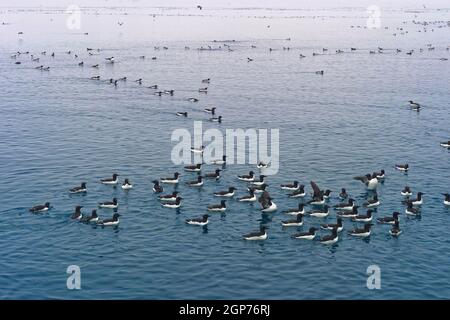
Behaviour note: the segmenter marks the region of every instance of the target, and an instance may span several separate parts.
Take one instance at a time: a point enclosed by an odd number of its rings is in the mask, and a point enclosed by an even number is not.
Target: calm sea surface
[[[383,12],[380,30],[365,29],[367,15],[364,9],[326,10],[301,10],[227,9],[207,10],[146,8],[126,9],[92,8],[81,13],[81,30],[68,30],[64,10],[24,10],[0,8],[0,56],[0,298],[7,299],[120,299],[377,299],[450,298],[450,209],[444,206],[442,192],[450,192],[450,152],[438,144],[450,138],[450,62],[438,58],[450,58],[449,41],[450,28],[429,25],[426,32],[412,21],[450,21],[449,11],[408,12],[397,10]],[[214,105],[224,120],[220,125],[204,121],[203,128],[275,128],[280,130],[280,171],[268,178],[269,190],[280,211],[263,217],[257,204],[244,204],[230,198],[226,214],[213,214],[206,229],[184,224],[185,219],[202,215],[207,205],[219,202],[211,193],[234,185],[238,196],[246,194],[245,185],[235,177],[255,168],[251,165],[228,165],[219,182],[209,181],[199,190],[178,185],[184,199],[180,211],[162,208],[152,192],[152,180],[181,171],[183,183],[196,177],[171,162],[171,132],[179,127],[193,131],[193,121],[208,119],[202,109]],[[400,191],[405,185],[425,193],[421,219],[401,218],[402,235],[397,240],[388,234],[389,226],[374,225],[371,237],[365,240],[346,235],[355,225],[346,220],[338,243],[332,247],[290,238],[297,228],[281,229],[280,221],[287,218],[281,211],[298,206],[298,200],[288,198],[277,186],[295,179],[306,185],[310,193],[309,180],[334,191],[330,204],[338,203],[337,192],[344,186],[360,205],[367,198],[362,184],[351,177],[385,168],[388,177],[378,190],[381,203],[374,217],[390,215],[397,210],[404,213]],[[84,213],[117,196],[121,220],[119,228],[99,228],[69,220],[75,204],[83,205]],[[127,192],[97,183],[116,172],[132,181],[135,188]],[[81,291],[66,289],[66,267],[77,264],[81,269]],[[367,266],[375,264],[381,268],[381,290],[367,290]],[[244,242],[241,235],[258,229],[261,222],[268,227],[268,240],[259,242]],[[48,201],[54,206],[46,215],[31,215],[27,208]],[[228,44],[232,50],[199,51],[195,48],[222,45],[212,40],[237,40]],[[89,185],[87,195],[69,195],[68,190],[83,181]],[[149,85],[175,90],[174,96],[155,96]],[[97,74],[103,79],[129,77],[115,86],[88,78]],[[394,163],[409,163],[412,170],[406,175],[393,169]],[[407,100],[415,100],[425,105],[420,113],[409,110]],[[301,231],[326,220],[307,217]],[[208,94],[198,93],[203,78],[211,78]],[[41,62],[32,62],[29,55],[10,58],[17,51],[34,53]],[[397,54],[390,49],[381,54],[368,54],[379,47],[404,50]],[[99,208],[100,218],[110,218],[113,212]],[[98,55],[89,56],[86,47],[102,49]],[[115,65],[105,65],[105,57],[115,56]],[[188,118],[174,116],[176,111],[188,111]],[[50,66],[50,72],[33,69],[39,65]],[[328,48],[327,54],[312,57],[313,52],[322,53],[322,48]],[[186,100],[191,97],[199,98],[198,104]],[[131,81],[142,77],[143,86]],[[335,221],[334,211],[327,221]],[[324,76],[313,73],[324,69]],[[98,71],[90,66],[99,63]],[[346,53],[334,54],[340,48]]]

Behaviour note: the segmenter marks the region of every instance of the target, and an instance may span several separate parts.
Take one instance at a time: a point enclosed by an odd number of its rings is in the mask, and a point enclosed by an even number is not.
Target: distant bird
[[[401,195],[403,196],[407,196],[407,197],[412,195],[412,192],[409,186],[405,186],[403,190],[401,191]]]
[[[208,113],[212,113],[210,114],[215,115],[215,113],[216,107],[211,107],[213,108],[206,108],[205,107],[204,112]]]
[[[190,187],[199,187],[203,186],[204,183],[203,178],[203,177],[199,175],[197,178],[197,180],[190,181],[186,182],[186,185]]]
[[[255,176],[253,171],[250,171],[248,175],[238,175],[238,179],[243,181],[250,182],[254,181],[255,180]]]
[[[234,196],[236,188],[234,187],[228,187],[230,188],[226,191],[213,192],[215,196],[224,197],[230,197]]]
[[[196,102],[200,101],[196,98],[192,98],[192,97],[188,99],[188,101],[192,102]]]
[[[266,176],[264,175],[260,175],[259,180],[254,180],[250,182],[252,184],[250,185],[258,186],[262,185],[266,182],[265,181]]]
[[[337,228],[337,232],[341,232],[343,229],[343,222],[341,218],[337,218],[337,220],[335,224],[327,223],[329,224],[322,224],[321,227],[322,229],[326,229],[331,230],[334,228]]]
[[[389,232],[392,236],[396,237],[400,235],[402,232],[402,231],[399,226],[399,222],[400,221],[396,220],[393,225],[390,231]]]
[[[407,172],[409,169],[409,165],[407,164],[397,164],[395,165],[395,169],[396,169],[400,171]]]
[[[368,174],[367,174],[364,176],[359,176],[353,178],[356,180],[358,180],[365,184],[368,190],[374,190],[377,188],[378,184],[377,173],[373,173],[372,175]]]
[[[222,116],[217,116],[219,117],[213,117],[209,119],[209,121],[214,122],[216,122],[221,123],[222,121]]]
[[[252,186],[247,188],[248,191],[253,190],[254,193],[260,193],[264,192],[267,187],[267,185],[265,184],[258,186]]]
[[[421,197],[425,194],[421,192],[418,192],[417,195],[418,196],[414,199],[409,199],[402,201],[402,203],[408,205],[408,204],[412,204],[414,206],[419,206],[423,204],[423,197]]]
[[[442,142],[441,141],[440,146],[446,148],[450,148],[450,140],[446,142]]]
[[[118,207],[118,203],[117,198],[113,198],[113,200],[112,201],[104,202],[99,203],[99,207],[102,208],[116,209]]]
[[[133,185],[130,183],[129,179],[125,179],[123,184],[122,185],[122,189],[127,190],[132,189]]]
[[[177,112],[176,115],[178,116],[182,116],[187,117],[188,115],[188,113],[186,112]]]
[[[247,57],[247,61],[250,62],[254,61],[253,60],[252,58]]]
[[[204,79],[200,82],[204,83],[208,83],[209,85],[210,81],[210,78],[206,78],[208,79]]]
[[[292,237],[296,239],[313,240],[316,236],[317,235],[316,231],[317,229],[313,227],[312,227],[306,232],[302,232],[294,234]]]
[[[283,227],[298,227],[303,225],[303,216],[301,215],[297,215],[295,219],[281,221],[281,223]]]
[[[283,211],[284,214],[291,215],[304,215],[305,211],[304,208],[304,204],[300,203],[299,203],[298,207],[293,209],[289,209],[285,211]]]
[[[267,239],[267,235],[266,228],[267,227],[261,226],[259,231],[250,233],[243,236],[244,239],[252,241],[253,240],[265,240]]]
[[[377,218],[377,222],[379,223],[386,224],[393,224],[396,222],[394,221],[399,221],[399,212],[393,212],[392,216],[388,217]]]
[[[363,238],[370,236],[371,232],[371,226],[374,225],[370,223],[366,223],[363,228],[356,228],[348,232],[349,235],[354,236],[361,237],[365,237]]]
[[[365,207],[370,208],[375,207],[380,205],[380,200],[379,202],[378,197],[376,194],[373,198],[367,201],[362,205]]]
[[[197,8],[200,10],[202,10],[202,6],[201,5],[197,5]]]
[[[119,220],[120,214],[116,213],[114,213],[113,217],[111,219],[107,219],[99,221],[96,223],[102,226],[116,226],[118,225],[120,221]]]
[[[92,68],[98,68],[99,66],[97,63],[96,65],[92,65]]]
[[[222,165],[226,164],[226,155],[224,155],[223,154],[222,159],[218,159],[214,160],[211,161],[211,164],[218,165]]]
[[[194,165],[189,165],[184,167],[185,171],[192,172],[197,172],[201,171],[201,168],[202,164],[196,164]]]
[[[50,208],[50,203],[48,202],[44,203],[46,204],[41,205],[37,205],[29,209],[30,212],[35,213],[39,213],[48,211]]]
[[[201,218],[195,218],[187,219],[184,221],[188,224],[193,225],[204,226],[208,224],[209,220],[208,221],[209,216],[208,214],[204,214]]]
[[[207,210],[210,211],[220,211],[222,212],[226,210],[227,208],[226,204],[226,200],[221,200],[220,204],[212,205],[207,206]]]
[[[336,243],[338,240],[338,236],[337,229],[335,226],[332,230],[332,233],[329,235],[323,236],[320,240],[321,243],[327,245]]]
[[[416,111],[420,111],[421,107],[422,106],[418,103],[414,102],[411,100],[409,101],[409,105],[411,109]]]
[[[87,191],[86,183],[84,182],[82,182],[80,186],[72,188],[68,191],[71,193],[83,193]]]
[[[441,195],[444,195],[445,199],[444,197],[444,205],[450,206],[450,194],[448,193],[446,193]]]
[[[373,218],[372,216],[373,210],[371,209],[369,209],[365,215],[363,214],[358,214],[357,216],[353,217],[353,221],[358,222],[371,222]]]
[[[95,209],[93,209],[91,213],[91,216],[83,216],[80,221],[86,223],[94,222],[98,222],[99,218],[97,214],[97,210]]]
[[[103,184],[112,185],[114,185],[118,183],[118,177],[119,175],[115,173],[112,176],[112,178],[108,178],[102,179],[99,181]]]
[[[81,212],[81,208],[83,208],[83,206],[76,206],[75,208],[75,212],[71,214],[71,219],[76,220],[81,220],[83,216]]]
[[[181,205],[181,201],[183,198],[178,196],[175,200],[175,202],[167,202],[161,203],[162,206],[168,208],[176,209],[180,207]]]
[[[152,182],[154,185],[152,189],[154,193],[162,193],[164,190],[162,186],[160,184],[158,180],[153,180]]]
[[[257,164],[257,168],[260,169],[264,169],[268,167],[268,164],[265,163],[261,161]]]

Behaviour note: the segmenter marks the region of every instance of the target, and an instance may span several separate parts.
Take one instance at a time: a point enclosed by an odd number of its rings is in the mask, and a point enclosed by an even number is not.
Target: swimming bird
[[[192,98],[192,97],[188,99],[188,101],[192,102],[196,102],[200,101],[196,98]]]
[[[177,172],[175,172],[173,177],[161,178],[161,183],[173,184],[177,184],[179,182],[179,178],[180,174]]]
[[[203,93],[207,93],[208,88],[206,87],[204,88],[200,88],[199,87],[198,92]]]
[[[94,222],[98,222],[99,218],[97,214],[97,210],[95,209],[93,209],[91,213],[91,216],[83,216],[80,221],[83,222],[87,223]]]
[[[112,178],[108,178],[102,179],[100,180],[102,184],[114,185],[118,183],[118,177],[119,175],[115,173],[112,176]]]
[[[89,79],[93,80],[100,80],[100,76],[94,76]]]
[[[49,210],[50,208],[50,203],[48,202],[44,203],[46,204],[41,205],[37,205],[29,209],[30,212],[35,213],[45,212]]]
[[[267,239],[267,235],[266,228],[267,227],[261,226],[259,231],[255,232],[252,232],[243,236],[244,239],[252,241],[253,240],[265,240]]]
[[[205,83],[210,83],[210,78],[206,78],[208,79],[204,79],[200,82]]]
[[[99,68],[99,65],[97,64],[95,65],[90,66],[93,68]]]
[[[204,152],[205,146],[202,145],[200,148],[193,148],[195,147],[190,148],[190,151],[193,153],[202,154]]]
[[[319,206],[325,204],[325,200],[323,196],[323,195],[318,196],[320,197],[314,197],[309,201],[307,203],[314,206]]]
[[[363,214],[359,214],[352,219],[353,221],[358,222],[371,222],[373,218],[372,216],[373,210],[371,209],[369,209],[365,215]]]
[[[118,225],[120,221],[119,220],[120,214],[116,213],[114,213],[113,217],[110,219],[105,219],[97,222],[98,225],[105,226],[116,226]]]
[[[215,113],[216,107],[211,107],[213,108],[206,108],[205,107],[204,112],[208,113],[212,113],[210,114],[215,115]]]
[[[304,208],[304,204],[300,203],[299,202],[298,208],[290,209],[283,211],[284,214],[293,215],[304,215],[305,211]]]
[[[226,204],[226,200],[221,200],[220,204],[212,205],[207,206],[207,210],[210,211],[220,211],[222,212],[226,210],[227,209]]]
[[[377,188],[378,184],[377,173],[376,173],[371,174],[373,175],[367,174],[364,176],[358,176],[353,178],[356,180],[358,180],[364,183],[366,186],[368,190],[374,190]]]
[[[265,163],[261,161],[257,164],[257,168],[259,169],[263,169],[268,167],[268,164]]]
[[[343,229],[343,222],[341,218],[337,218],[337,220],[335,224],[331,223],[325,224],[321,224],[321,228],[323,229],[332,230],[333,228],[337,228],[337,232],[341,232]]]
[[[152,189],[154,193],[162,193],[164,190],[162,186],[160,184],[158,180],[153,180],[152,182],[154,185]]]
[[[294,192],[289,194],[288,196],[291,198],[304,197],[306,195],[305,188],[304,190],[305,186],[303,185],[299,185],[298,190],[294,191]]]
[[[107,58],[104,59],[108,62],[106,63],[114,63],[115,61],[114,57],[109,57]]]
[[[303,216],[301,215],[297,215],[295,219],[293,219],[281,221],[281,225],[284,227],[288,227],[295,226],[295,227],[302,226],[303,224]]]
[[[134,81],[137,82],[140,86],[142,83],[142,78],[138,79]]]
[[[209,119],[209,121],[221,123],[222,121],[222,116],[217,116],[219,117],[213,117]]]
[[[84,66],[84,62],[82,61],[78,63],[78,66]]]
[[[265,180],[266,176],[264,175],[260,175],[259,180],[255,180],[249,183],[252,185],[257,186],[259,186],[265,184]]]
[[[176,201],[176,197],[177,199],[179,192],[177,191],[172,192],[172,194],[162,195],[161,195],[157,198],[161,201],[165,201],[172,202]]]
[[[81,212],[81,208],[83,208],[83,206],[76,206],[75,208],[75,212],[71,214],[71,219],[78,220],[82,219],[83,216]]]
[[[199,187],[203,185],[204,184],[203,177],[199,175],[197,178],[197,180],[190,181],[186,182],[186,185],[190,187]]]
[[[118,202],[116,198],[112,198],[114,199],[112,201],[104,202],[99,203],[99,207],[102,208],[116,209],[118,206]]]
[[[329,199],[330,197],[331,191],[332,193],[332,191],[328,189],[324,191],[323,192],[323,198],[325,199]]]
[[[224,155],[223,154],[222,159],[220,159],[212,160],[211,164],[219,165],[223,165],[226,164],[226,157],[228,156]]]
[[[203,164],[197,164],[195,165],[189,165],[184,167],[185,171],[192,172],[197,172],[201,171],[201,165]]]
[[[250,170],[248,175],[238,175],[238,179],[242,181],[250,182],[254,181],[255,177],[254,172]]]
[[[223,170],[219,169],[216,169],[215,172],[211,173],[208,173],[204,174],[204,177],[207,178],[212,178],[217,180],[220,179],[220,172]]]
[[[265,184],[257,186],[252,186],[247,188],[248,191],[253,190],[254,193],[261,193],[265,191],[267,187],[267,185]]]
[[[407,172],[409,169],[409,165],[407,164],[397,164],[395,165],[395,169],[398,169],[396,170]]]
[[[195,218],[187,219],[184,221],[188,224],[193,225],[203,226],[208,224],[209,220],[208,221],[209,216],[208,214],[204,214],[203,216],[199,218]]]
[[[386,224],[394,224],[395,222],[400,220],[399,217],[400,212],[393,212],[392,216],[385,217],[379,218],[377,218],[377,222],[379,223]]]
[[[385,170],[381,169],[379,173],[377,171],[376,176],[376,177],[378,180],[382,180],[385,179]]]
[[[181,205],[181,201],[183,198],[178,196],[175,200],[175,202],[169,202],[161,203],[161,204],[163,207],[175,209],[180,207]]]
[[[440,146],[446,148],[450,148],[450,140],[446,142],[442,142],[441,141]]]
[[[396,237],[400,235],[402,232],[402,231],[399,226],[399,222],[400,221],[396,220],[393,225],[390,231],[389,232],[392,236]]]
[[[316,231],[317,229],[313,227],[312,227],[306,232],[302,232],[294,234],[292,237],[296,239],[313,240],[316,236],[317,235]]]
[[[244,196],[238,199],[239,202],[255,202],[257,199],[253,188],[249,189],[249,194],[250,195]]]
[[[127,190],[132,189],[133,185],[130,183],[129,179],[125,179],[124,182],[121,187],[122,187],[123,190]]]
[[[340,194],[339,193],[339,198],[342,200],[344,200],[348,198],[348,195],[345,188],[342,188]]]
[[[262,206],[261,211],[266,213],[273,212],[277,210],[277,207],[276,203],[271,200],[273,199],[269,197],[267,203],[262,203]]]
[[[247,61],[250,62],[254,61],[252,60],[254,59],[252,59],[248,57],[247,56]]]
[[[411,109],[416,111],[420,111],[421,105],[418,103],[414,102],[410,100],[409,103],[409,105]]]
[[[407,205],[407,209],[406,207],[405,212],[408,216],[409,215],[417,216],[421,214],[420,210],[416,208],[414,208],[412,203],[410,201]]]
[[[296,191],[298,190],[300,186],[298,181],[295,181],[291,184],[282,184],[280,185],[282,190],[289,190]]]
[[[450,194],[448,193],[446,193],[441,195],[444,195],[445,199],[444,197],[444,205],[450,206]]]
[[[408,205],[410,203],[414,206],[419,206],[423,204],[423,197],[421,197],[425,194],[421,192],[418,192],[417,195],[418,196],[414,199],[409,199],[402,201],[402,203]]]
[[[153,86],[149,86],[146,88],[153,89],[157,89],[158,87],[158,85],[151,85]]]
[[[356,218],[354,217],[358,216],[358,210],[359,206],[354,206],[351,210],[341,211],[337,213],[337,216],[345,218]]]
[[[321,243],[324,244],[328,245],[329,244],[333,244],[337,242],[338,240],[337,226],[332,229],[332,233],[329,235],[323,236],[320,240]]]
[[[369,208],[375,207],[380,205],[380,200],[379,202],[378,197],[376,194],[373,198],[363,203],[363,206]]]
[[[234,187],[228,187],[230,188],[226,191],[213,192],[215,196],[226,197],[230,197],[234,196],[236,188]]]
[[[354,199],[350,198],[347,203],[340,203],[333,206],[336,210],[352,210],[356,205]]]
[[[361,237],[365,237],[363,238],[370,236],[371,232],[371,226],[374,224],[370,223],[366,223],[363,228],[356,228],[348,232],[349,235],[354,236]]]
[[[87,191],[86,183],[84,182],[82,182],[80,186],[72,188],[68,191],[71,193],[83,193]]]
[[[308,213],[310,216],[320,218],[324,218],[328,216],[329,214],[329,207],[330,206],[326,205],[324,207],[320,209],[314,210]]]
[[[405,186],[403,190],[401,191],[401,195],[404,196],[411,196],[412,194],[412,192],[409,186]]]
[[[186,112],[177,112],[176,115],[178,116],[182,116],[187,117],[188,115],[188,113]]]

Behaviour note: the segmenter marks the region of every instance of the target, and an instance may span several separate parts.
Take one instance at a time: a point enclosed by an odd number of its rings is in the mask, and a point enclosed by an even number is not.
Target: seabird
[[[215,115],[215,113],[216,107],[211,107],[213,108],[206,108],[205,107],[204,112],[208,113],[212,113],[210,114]]]
[[[132,189],[133,186],[132,185],[129,181],[129,179],[125,179],[124,182],[121,187],[122,187],[123,190],[127,190]]]
[[[35,213],[45,212],[49,210],[50,208],[50,203],[48,202],[44,203],[46,204],[41,205],[37,205],[29,209],[30,212]]]
[[[324,207],[320,209],[314,210],[310,212],[309,213],[310,216],[320,218],[324,218],[328,216],[329,214],[329,207],[330,206],[326,205]]]
[[[175,191],[171,194],[163,195],[161,195],[157,198],[161,201],[165,201],[172,202],[176,201],[176,199],[178,196],[179,192]]]
[[[330,223],[326,224],[322,224],[321,227],[323,229],[332,230],[333,228],[337,228],[337,232],[341,232],[343,229],[343,222],[341,218],[337,218],[337,220],[335,224]]]
[[[250,182],[254,181],[255,178],[254,173],[253,171],[249,171],[249,174],[247,175],[238,175],[238,179],[243,181]]]
[[[402,232],[402,231],[399,226],[399,222],[400,221],[396,220],[393,225],[390,231],[389,232],[392,236],[396,237],[400,235]]]
[[[348,232],[349,235],[354,236],[361,237],[365,237],[363,238],[370,236],[371,232],[371,226],[374,224],[370,223],[366,223],[363,228],[356,228]]]
[[[257,168],[259,169],[263,169],[268,167],[268,164],[265,163],[261,161],[257,164]]]
[[[368,208],[375,207],[380,205],[380,200],[379,202],[378,197],[376,194],[373,198],[367,201],[363,204],[363,206]]]
[[[106,219],[98,222],[99,225],[104,226],[117,226],[119,224],[119,220],[120,214],[116,213],[114,213],[113,217],[110,219]]]
[[[403,204],[407,204],[411,203],[414,206],[419,206],[423,204],[423,197],[421,197],[425,194],[421,192],[418,192],[417,195],[416,199],[409,199],[402,201]]]
[[[82,182],[80,186],[72,188],[68,191],[71,193],[83,193],[87,191],[86,184],[85,182]]]
[[[401,191],[401,195],[404,196],[411,196],[412,194],[412,192],[409,186],[405,186],[403,190]]]
[[[221,160],[219,159],[214,160],[210,163],[212,164],[217,165],[222,165],[226,164],[226,155],[223,155]]]
[[[340,194],[339,193],[339,198],[342,200],[344,200],[348,198],[348,195],[345,188],[342,188]]]
[[[201,218],[197,218],[187,219],[184,221],[188,224],[193,225],[197,225],[202,226],[207,225],[209,221],[208,219],[209,215],[208,214],[204,214]]]
[[[202,145],[200,148],[193,148],[193,147],[189,150],[193,153],[195,153],[202,154],[204,152],[205,146]]]
[[[234,187],[228,187],[230,188],[226,191],[213,192],[215,196],[224,197],[230,197],[234,196],[236,188]]]
[[[262,184],[264,185],[256,186],[248,187],[247,189],[248,191],[253,190],[254,193],[259,193],[264,192],[267,186],[266,184]]]
[[[195,165],[189,165],[184,167],[185,171],[192,172],[197,172],[201,171],[201,165],[203,164],[197,164]]]
[[[277,206],[275,202],[272,201],[272,198],[269,197],[268,199],[268,203],[262,203],[262,207],[261,211],[266,213],[273,212],[277,210]]]
[[[291,184],[282,184],[280,185],[282,190],[289,190],[296,191],[298,190],[300,186],[298,182],[299,181],[295,181]]]
[[[414,208],[412,203],[410,201],[407,205],[407,209],[406,207],[405,212],[408,216],[409,215],[417,216],[421,214],[420,210],[416,208]]]
[[[265,177],[267,176],[263,175],[260,175],[259,180],[255,180],[251,182],[250,181],[251,185],[258,186],[263,185],[265,182]]]
[[[91,216],[83,216],[81,220],[79,221],[87,223],[94,222],[98,222],[99,218],[98,219],[97,210],[95,209],[93,209],[91,213]]]
[[[287,227],[296,226],[296,227],[304,225],[303,224],[303,216],[301,215],[297,215],[296,219],[287,220],[281,221],[281,223],[283,227]]]
[[[152,183],[154,183],[153,189],[152,189],[154,193],[160,193],[164,191],[163,187],[160,184],[158,180],[153,180]]]
[[[337,210],[352,210],[355,205],[356,205],[354,199],[350,198],[347,203],[340,203],[336,205],[334,205],[334,208]]]
[[[341,211],[337,213],[337,216],[345,218],[356,218],[354,217],[358,216],[358,206],[354,206],[351,210]]]
[[[118,203],[117,198],[113,198],[113,200],[108,202],[102,202],[98,204],[100,208],[104,208],[115,209],[118,207]]]
[[[416,111],[420,111],[421,105],[418,103],[414,102],[410,100],[409,103],[409,105],[411,109]]]
[[[256,195],[254,193],[253,189],[250,189],[249,191],[249,195],[245,196],[242,197],[237,200],[240,202],[255,202],[257,199]]]
[[[209,205],[207,208],[208,211],[222,211],[222,212],[226,210],[227,209],[226,204],[226,200],[221,200],[220,204],[213,205]]]
[[[329,235],[323,236],[320,240],[321,243],[324,244],[333,244],[337,242],[338,240],[338,236],[337,229],[336,227],[332,229],[332,233]]]
[[[175,172],[173,177],[161,178],[161,183],[173,184],[177,184],[179,182],[179,178],[180,174],[177,172]]]
[[[450,194],[448,193],[444,193],[446,194],[441,194],[445,196],[444,201],[444,205],[450,206]]]
[[[358,180],[364,183],[366,186],[368,190],[374,190],[377,188],[378,184],[377,173],[376,173],[371,174],[373,175],[367,174],[364,176],[358,176],[353,178],[356,180]]]
[[[220,172],[223,170],[219,169],[216,169],[215,172],[211,173],[208,173],[204,174],[204,177],[207,178],[212,178],[217,180],[220,179]]]
[[[186,112],[177,112],[176,115],[178,116],[182,116],[187,117],[188,115],[188,113]]]
[[[247,240],[266,240],[267,238],[266,227],[262,226],[261,226],[259,231],[250,233],[243,236],[244,239]]]
[[[71,214],[71,219],[78,220],[82,219],[83,216],[81,212],[81,208],[84,206],[76,206],[75,208],[75,212]]]
[[[175,201],[176,202],[170,202],[162,203],[160,204],[164,207],[175,209],[180,207],[181,205],[181,201],[183,198],[178,196]]]
[[[300,197],[304,197],[306,194],[304,187],[306,186],[302,185],[299,185],[299,186],[298,190],[294,191],[294,192],[289,194],[289,197],[292,198]]]
[[[377,218],[377,222],[379,223],[386,224],[393,224],[396,222],[394,221],[399,221],[399,212],[393,212],[392,216],[388,217]]]
[[[115,173],[114,173],[111,178],[102,179],[100,180],[102,184],[114,185],[118,183],[118,177],[119,175]]]
[[[353,221],[358,222],[371,222],[373,217],[372,216],[373,210],[371,209],[369,209],[365,215],[361,214],[359,214],[353,218]]]
[[[446,142],[442,142],[441,141],[440,146],[446,148],[450,148],[450,140]]]
[[[295,234],[292,237],[296,239],[298,239],[313,240],[316,236],[316,231],[317,229],[313,227],[311,227],[307,232],[303,232]]]
[[[187,185],[191,187],[199,187],[203,185],[204,184],[203,177],[199,175],[197,178],[197,180],[190,181],[186,182],[186,186]]]
[[[213,117],[209,119],[209,121],[221,123],[222,121],[222,116],[217,116],[219,117]]]
[[[283,211],[284,214],[293,215],[304,215],[305,211],[304,208],[304,204],[300,203],[299,202],[298,208],[293,209],[289,209],[285,211]]]

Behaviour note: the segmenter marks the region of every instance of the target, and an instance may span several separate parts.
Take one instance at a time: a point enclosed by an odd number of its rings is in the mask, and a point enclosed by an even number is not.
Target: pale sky
[[[88,6],[164,6],[168,7],[172,6],[183,7],[201,5],[206,9],[208,6],[213,7],[262,7],[285,8],[319,8],[342,7],[366,7],[372,5],[389,8],[423,8],[423,3],[428,8],[450,8],[449,0],[356,0],[1,0],[0,7],[15,6],[30,6],[34,7],[39,6],[52,6],[65,7],[69,5]]]

